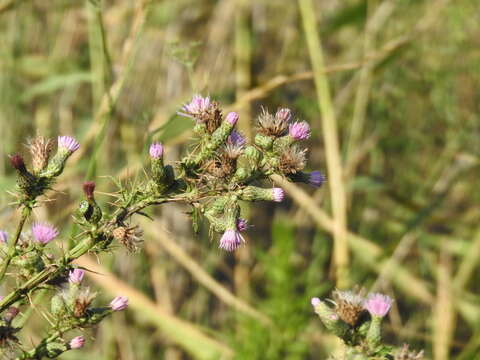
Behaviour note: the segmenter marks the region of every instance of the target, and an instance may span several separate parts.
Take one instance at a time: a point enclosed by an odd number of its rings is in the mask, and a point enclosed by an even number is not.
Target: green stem
[[[16,250],[16,246],[20,237],[25,222],[31,213],[31,208],[25,205],[22,211],[22,216],[18,225],[14,236],[8,245],[7,255],[0,267],[0,283],[2,283],[7,269],[12,259],[15,255]]]

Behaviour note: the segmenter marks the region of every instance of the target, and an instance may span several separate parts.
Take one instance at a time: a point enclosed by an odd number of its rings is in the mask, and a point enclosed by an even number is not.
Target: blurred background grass
[[[248,233],[248,244],[233,255],[219,251],[204,229],[195,237],[183,207],[171,204],[152,211],[154,223],[138,219],[145,231],[145,245],[141,254],[129,255],[122,249],[98,259],[85,258],[79,263],[101,273],[88,279],[104,300],[120,292],[130,296],[131,311],[116,315],[88,334],[94,339],[84,350],[65,354],[63,359],[185,359],[189,358],[288,359],[324,359],[340,345],[325,332],[310,308],[311,296],[327,296],[334,287],[360,285],[390,294],[397,300],[386,324],[387,340],[397,345],[407,342],[417,349],[425,348],[429,359],[480,359],[480,299],[478,282],[480,243],[479,207],[480,101],[480,3],[476,0],[330,0],[326,1],[208,0],[68,1],[0,0],[0,204],[0,227],[10,231],[18,214],[8,205],[15,178],[6,156],[17,151],[25,153],[26,138],[37,133],[53,137],[58,134],[75,135],[83,145],[51,197],[57,200],[35,210],[35,218],[56,222],[65,238],[74,232],[68,215],[75,209],[84,179],[95,179],[100,192],[115,191],[111,180],[101,176],[112,175],[133,182],[146,162],[146,148],[153,138],[166,143],[168,160],[178,160],[190,136],[191,121],[177,116],[175,111],[195,93],[209,94],[230,109],[241,112],[240,129],[249,136],[261,104],[271,109],[290,107],[313,127],[309,156],[311,169],[321,169],[329,175],[329,183],[319,190],[284,184],[290,199],[281,205],[260,204],[244,209],[254,226]],[[27,346],[40,339],[47,304],[38,298],[22,342]],[[108,195],[99,195],[104,204],[111,200]]]

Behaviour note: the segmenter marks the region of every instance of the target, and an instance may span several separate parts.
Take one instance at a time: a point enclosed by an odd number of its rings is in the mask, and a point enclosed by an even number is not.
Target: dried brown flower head
[[[42,170],[47,166],[50,154],[53,148],[53,142],[52,140],[39,135],[32,139],[30,139],[27,146],[31,154],[32,160],[32,164],[34,172],[38,172]]]
[[[286,175],[290,174],[294,174],[304,169],[306,164],[306,149],[301,149],[296,146],[292,146],[292,147],[285,149],[280,156],[279,167],[281,172]]]
[[[112,234],[114,238],[125,246],[129,252],[134,252],[139,249],[140,245],[143,241],[142,239],[143,233],[139,226],[135,225],[135,226],[128,227],[124,226],[120,226],[113,230]]]
[[[352,326],[355,326],[362,315],[365,312],[363,304],[364,302],[364,297],[359,293],[361,292],[335,290],[333,293],[334,302],[335,306],[335,311],[343,321]]]
[[[88,308],[95,297],[97,295],[94,293],[90,293],[90,290],[87,288],[81,292],[75,300],[74,302],[73,309],[73,315],[78,318],[84,316]]]
[[[258,128],[258,132],[264,135],[271,136],[279,137],[284,135],[287,133],[289,125],[289,116],[285,117],[281,111],[279,111],[274,115],[270,114],[267,110],[263,108],[261,114],[257,117]]]

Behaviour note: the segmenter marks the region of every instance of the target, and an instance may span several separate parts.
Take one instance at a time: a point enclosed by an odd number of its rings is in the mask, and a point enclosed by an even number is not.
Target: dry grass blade
[[[191,354],[194,358],[203,359],[220,359],[229,358],[233,355],[233,351],[225,345],[209,337],[202,332],[195,326],[168,313],[163,307],[153,302],[146,296],[119,279],[102,266],[98,264],[90,257],[85,256],[77,260],[77,264],[91,270],[88,275],[92,280],[98,284],[105,290],[113,295],[121,294],[128,297],[130,306],[135,310],[138,315],[146,319],[163,331],[166,336]]]
[[[348,268],[349,262],[349,254],[347,238],[347,229],[346,196],[343,179],[340,152],[340,148],[338,140],[337,122],[335,116],[328,79],[325,73],[324,58],[318,30],[316,25],[315,10],[312,0],[300,0],[298,1],[309,52],[314,74],[314,78],[319,106],[322,116],[322,133],[324,139],[331,199],[334,221],[334,248],[333,253],[334,263],[336,267],[336,274],[337,286],[341,288],[348,286],[349,282]]]

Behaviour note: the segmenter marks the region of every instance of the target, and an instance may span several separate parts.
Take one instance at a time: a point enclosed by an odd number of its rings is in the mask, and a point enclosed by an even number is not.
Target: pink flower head
[[[390,310],[393,299],[386,295],[378,293],[371,293],[367,298],[364,303],[364,308],[373,316],[380,317],[384,317]]]
[[[68,136],[59,136],[58,139],[58,148],[60,149],[64,149],[72,153],[79,149],[80,145],[76,140],[75,138]]]
[[[235,250],[245,241],[239,231],[231,229],[229,229],[225,231],[220,240],[219,248],[225,249],[225,250],[229,251],[233,251]]]
[[[291,119],[292,114],[290,109],[286,108],[281,108],[279,109],[278,109],[275,115],[276,119],[277,119],[283,122],[289,122]]]
[[[128,306],[128,298],[124,296],[116,296],[110,303],[110,307],[115,311],[120,311],[126,309]]]
[[[289,133],[292,138],[296,140],[304,140],[309,138],[310,136],[310,127],[308,123],[304,121],[302,122],[296,122],[290,125],[289,128]]]
[[[321,302],[321,301],[318,297],[314,297],[311,299],[311,303],[314,308],[320,304]]]
[[[231,125],[235,125],[239,118],[239,117],[238,113],[234,112],[231,112],[227,114],[225,120],[226,121]]]
[[[242,218],[238,218],[237,221],[237,229],[239,232],[243,232],[247,230],[249,226],[247,220]]]
[[[326,177],[319,171],[312,171],[309,175],[309,184],[315,187],[319,187],[323,185],[323,184],[326,180]]]
[[[232,131],[228,138],[227,139],[227,143],[238,147],[242,147],[246,144],[246,140],[240,133],[235,130],[232,130]]]
[[[74,338],[69,342],[70,349],[79,349],[83,347],[85,343],[85,338],[82,336],[78,336]]]
[[[182,111],[177,114],[192,118],[196,117],[200,117],[204,114],[208,112],[213,103],[208,96],[204,98],[199,95],[195,95],[192,99],[190,103],[186,104],[182,107]]]
[[[150,157],[153,159],[158,159],[162,157],[164,149],[162,144],[158,142],[155,142],[151,144],[149,149]]]
[[[272,189],[273,197],[273,201],[278,202],[282,202],[284,198],[285,194],[284,195],[284,190],[281,188],[274,188]]]
[[[49,224],[45,223],[35,223],[32,227],[32,233],[34,238],[36,242],[43,244],[46,244],[52,240],[59,235],[59,233],[57,229],[53,226]]]
[[[0,244],[6,244],[8,239],[8,233],[6,231],[0,230]]]
[[[69,272],[69,282],[75,284],[79,284],[81,283],[85,273],[85,271],[77,268]]]

